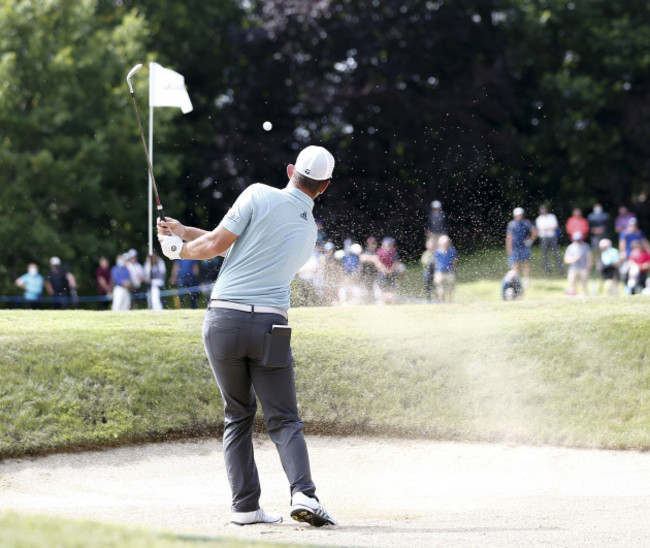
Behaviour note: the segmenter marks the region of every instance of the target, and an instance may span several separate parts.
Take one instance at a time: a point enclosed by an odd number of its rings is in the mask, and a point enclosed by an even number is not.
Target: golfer
[[[287,165],[288,185],[282,190],[262,184],[254,184],[244,190],[218,226],[211,232],[186,226],[171,218],[158,222],[158,236],[164,255],[171,259],[193,259],[206,260],[227,252],[220,274],[214,286],[203,326],[203,339],[206,353],[224,401],[225,425],[223,440],[225,462],[232,493],[231,524],[280,523],[283,517],[264,512],[259,505],[261,489],[253,452],[252,433],[257,406],[256,394],[262,405],[268,434],[276,446],[291,489],[291,515],[293,519],[317,526],[338,524],[319,503],[311,476],[308,452],[302,430],[303,424],[298,415],[287,312],[290,305],[290,284],[297,271],[310,258],[316,242],[317,228],[312,212],[314,201],[330,185],[335,159],[325,148],[309,146],[299,153],[295,165]]]

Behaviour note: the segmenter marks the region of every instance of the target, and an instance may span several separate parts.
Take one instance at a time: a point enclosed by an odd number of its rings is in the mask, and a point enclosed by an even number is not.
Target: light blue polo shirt
[[[296,273],[308,261],[316,245],[317,227],[312,213],[314,202],[307,194],[295,188],[277,189],[257,182],[244,190],[221,222],[222,226],[239,237],[229,249],[210,298],[252,305],[277,307],[288,311],[290,304],[290,284]]]

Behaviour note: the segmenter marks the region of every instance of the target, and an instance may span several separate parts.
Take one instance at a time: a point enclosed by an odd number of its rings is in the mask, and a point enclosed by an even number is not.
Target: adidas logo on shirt
[[[302,212],[300,216],[302,218],[305,220],[307,220],[308,219],[307,214],[306,212]]]

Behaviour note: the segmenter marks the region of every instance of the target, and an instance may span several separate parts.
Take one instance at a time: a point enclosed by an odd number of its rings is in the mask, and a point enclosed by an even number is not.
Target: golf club
[[[148,169],[150,174],[159,216],[162,221],[166,220],[162,206],[159,197],[152,166],[141,123],[138,111],[133,88],[130,80],[133,75],[142,68],[142,64],[140,63],[132,68],[127,75],[126,79],[132,99],[135,112],[141,137],[147,161]]]

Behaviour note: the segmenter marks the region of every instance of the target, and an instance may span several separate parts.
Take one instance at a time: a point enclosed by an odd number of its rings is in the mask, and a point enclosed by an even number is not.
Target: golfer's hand
[[[168,258],[173,260],[176,259],[180,259],[180,253],[183,246],[183,241],[179,236],[175,235],[168,236],[159,234],[158,237],[161,247],[163,254]]]
[[[177,235],[182,238],[184,234],[186,228],[183,224],[176,220],[169,217],[166,217],[165,221],[163,221],[159,218],[157,222],[157,229],[158,235],[164,235],[166,236]]]

